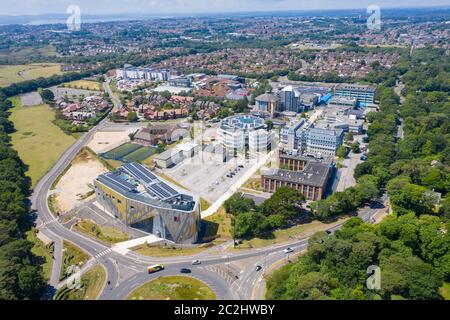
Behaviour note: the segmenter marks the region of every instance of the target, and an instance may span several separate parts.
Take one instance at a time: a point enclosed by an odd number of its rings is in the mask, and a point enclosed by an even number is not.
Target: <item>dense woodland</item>
[[[30,178],[25,176],[26,166],[19,158],[16,151],[11,148],[9,134],[14,131],[14,125],[8,120],[11,103],[4,95],[0,94],[0,299],[38,299],[42,296],[45,285],[40,258],[36,257],[31,251],[33,244],[26,240],[26,232],[30,230],[32,224],[28,199],[31,183]]]
[[[443,50],[427,48],[415,51],[413,57],[400,61],[391,77],[400,77],[405,85],[402,93],[406,98],[404,104],[400,105],[399,97],[395,95],[392,86],[397,78],[387,78],[378,91],[381,111],[368,116],[371,123],[369,130],[369,159],[355,169],[358,185],[354,188],[366,188],[369,180],[381,192],[387,191],[394,212],[377,225],[365,224],[358,218],[351,218],[341,230],[332,235],[320,233],[311,238],[308,251],[295,262],[277,271],[269,278],[267,298],[274,299],[441,299],[439,288],[450,279],[450,118],[450,60]],[[347,190],[313,204],[313,212],[319,219],[346,213],[352,206],[357,206],[354,200],[359,190]],[[367,268],[372,265],[381,267],[381,290],[370,290],[366,288]],[[404,138],[399,140],[396,128],[404,121]]]

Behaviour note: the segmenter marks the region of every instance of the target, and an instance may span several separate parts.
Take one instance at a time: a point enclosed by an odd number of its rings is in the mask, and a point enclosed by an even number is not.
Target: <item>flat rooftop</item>
[[[317,163],[312,162],[307,164],[304,170],[300,172],[278,169],[269,169],[262,172],[262,176],[282,181],[319,187],[324,187],[331,172],[331,168],[329,164]]]
[[[178,187],[162,179],[139,163],[127,163],[116,171],[100,175],[96,180],[122,195],[128,198],[154,206],[179,210],[184,211],[192,211],[198,201],[197,197]]]

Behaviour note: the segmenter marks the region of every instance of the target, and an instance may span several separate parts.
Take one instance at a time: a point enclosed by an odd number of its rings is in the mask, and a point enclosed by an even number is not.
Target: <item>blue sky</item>
[[[450,0],[368,0],[257,0],[0,0],[1,4],[0,11],[0,15],[20,15],[54,13],[65,13],[66,9],[69,5],[78,5],[84,14],[123,14],[137,13],[160,14],[219,12],[252,11],[291,10],[336,9],[363,8],[373,4],[378,5],[382,8],[397,7],[440,6],[450,6]]]

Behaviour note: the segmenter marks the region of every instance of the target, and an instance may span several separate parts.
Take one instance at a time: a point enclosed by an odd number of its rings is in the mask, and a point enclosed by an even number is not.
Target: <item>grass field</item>
[[[123,157],[123,161],[128,162],[140,162],[145,160],[156,153],[156,148],[150,147],[143,147]]]
[[[204,283],[194,278],[181,276],[169,276],[165,277],[161,277],[147,283],[133,291],[127,298],[129,300],[216,300],[217,298],[215,293]]]
[[[91,220],[81,220],[73,227],[76,231],[80,232],[95,238],[103,242],[110,244],[121,242],[128,240],[129,238],[127,234],[117,229],[107,226],[100,226]]]
[[[96,300],[99,296],[104,285],[106,278],[106,273],[103,267],[99,265],[92,268],[82,275],[81,278],[82,288],[75,290],[76,289],[71,290],[66,287],[61,288],[55,295],[55,299],[60,300]]]
[[[36,79],[40,77],[49,77],[56,74],[57,75],[62,74],[60,64],[54,63],[35,63],[37,64],[21,65],[6,65],[0,66],[0,87],[7,86],[11,84],[28,80]]]
[[[44,276],[47,281],[50,279],[51,273],[52,264],[53,246],[52,244],[45,246],[43,242],[37,238],[36,233],[35,235],[35,230],[31,230],[27,232],[27,240],[34,244],[33,245],[32,252],[38,257],[43,259],[43,265],[42,263],[43,268]]]
[[[14,124],[16,131],[11,136],[14,149],[18,151],[20,157],[29,167],[27,174],[32,178],[33,187],[39,180],[54,164],[71,144],[75,142],[74,138],[66,134],[51,122],[54,120],[54,113],[47,105],[43,105],[32,107],[21,107],[19,98],[15,96],[12,100],[15,107],[11,109],[11,114],[10,119]]]
[[[63,241],[63,248],[62,267],[60,279],[61,280],[65,279],[68,275],[67,273],[70,266],[74,265],[81,266],[88,261],[89,257],[86,253],[79,248],[67,241]]]
[[[106,159],[119,160],[128,155],[142,148],[142,146],[135,144],[130,143],[126,143],[102,155],[102,157]]]
[[[80,89],[95,91],[103,91],[103,87],[102,86],[99,82],[87,80],[76,80],[78,81],[73,81],[68,83],[64,83],[62,86],[67,88]]]

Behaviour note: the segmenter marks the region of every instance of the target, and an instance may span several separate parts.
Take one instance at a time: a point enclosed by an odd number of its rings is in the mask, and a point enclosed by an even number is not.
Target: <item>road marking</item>
[[[111,251],[112,253],[112,249],[110,248],[106,250],[97,254],[94,258],[96,259],[100,259],[99,258],[104,256],[110,253]]]
[[[38,229],[40,229],[48,225],[58,221],[58,218],[55,218],[51,220],[41,224],[35,227]]]

